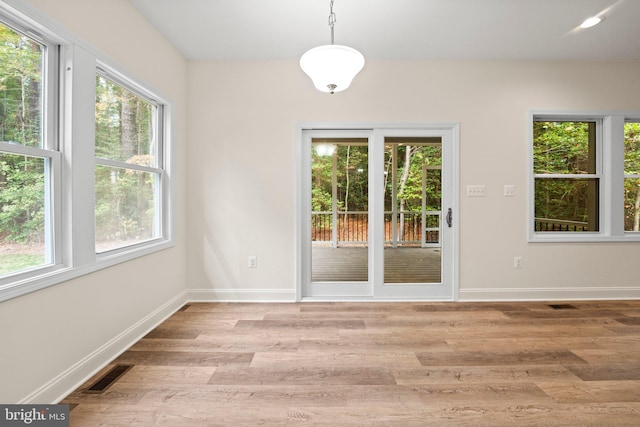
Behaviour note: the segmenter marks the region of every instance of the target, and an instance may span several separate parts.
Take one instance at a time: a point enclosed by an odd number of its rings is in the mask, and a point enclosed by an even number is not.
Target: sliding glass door
[[[442,300],[453,298],[453,262],[454,252],[453,213],[453,167],[448,166],[447,161],[452,162],[454,134],[452,129],[418,129],[316,130],[311,129],[302,131],[300,167],[302,182],[300,194],[300,261],[300,298],[366,299],[389,298]]]

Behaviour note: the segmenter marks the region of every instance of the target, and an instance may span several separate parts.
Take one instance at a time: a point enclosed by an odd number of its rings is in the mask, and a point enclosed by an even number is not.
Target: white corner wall
[[[96,369],[136,340],[152,326],[181,305],[185,300],[186,232],[185,228],[186,92],[187,64],[183,57],[156,32],[126,0],[93,1],[79,0],[27,0],[37,11],[112,59],[117,64],[156,89],[175,103],[175,176],[177,197],[176,210],[176,243],[175,247],[20,297],[0,303],[0,403],[48,403],[57,401]]]
[[[188,279],[191,296],[215,300],[293,300],[295,296],[295,234],[296,124],[303,122],[425,123],[460,122],[460,231],[459,294],[461,300],[604,298],[640,297],[640,286],[634,266],[640,250],[639,243],[611,244],[531,244],[526,242],[527,200],[527,112],[532,109],[559,110],[619,110],[640,111],[640,63],[484,61],[369,61],[348,91],[332,95],[317,92],[295,61],[198,61],[189,63],[188,92],[189,106]],[[486,185],[485,198],[465,198],[463,189],[474,184]],[[502,195],[504,184],[516,185],[516,196],[507,198]],[[258,269],[247,269],[247,256],[258,256]],[[523,256],[523,269],[513,269],[513,256]]]

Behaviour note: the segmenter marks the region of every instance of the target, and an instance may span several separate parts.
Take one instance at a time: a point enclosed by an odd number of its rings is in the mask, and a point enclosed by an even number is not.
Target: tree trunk
[[[405,159],[403,171],[399,183],[398,194],[402,195],[406,186],[410,171],[411,158],[413,151],[411,146],[407,146],[405,153]],[[400,219],[398,241],[404,241],[405,218],[404,216],[405,200],[401,195],[399,198],[400,203],[399,208],[399,215]]]
[[[35,138],[35,140],[30,142],[36,143],[39,146],[44,143],[44,132],[41,111],[41,87],[40,82],[33,78],[31,78],[29,82],[28,112],[26,114],[26,119],[28,122],[29,138]]]
[[[129,159],[136,154],[137,141],[136,132],[136,111],[135,100],[130,99],[128,95],[124,94],[121,99],[121,117],[120,125],[121,153],[125,161]]]
[[[136,99],[132,98],[126,91],[121,98],[121,120],[120,124],[121,140],[121,154],[125,162],[138,154],[137,119],[137,104]],[[139,171],[136,175],[138,190],[135,195],[136,197],[136,210],[131,219],[135,219],[139,226],[141,226],[141,216],[139,215],[143,207],[142,191],[144,176]],[[125,227],[125,234],[128,235],[128,231]]]
[[[640,231],[640,185],[638,185],[638,190],[636,194],[635,206],[634,215],[634,220],[633,231]]]
[[[343,231],[346,227],[347,233],[349,231],[347,226],[348,222],[348,213],[349,183],[350,182],[349,175],[350,151],[350,145],[347,145],[347,152],[345,166],[345,177],[346,181],[345,196],[345,202],[344,207],[345,211],[344,214],[343,227]],[[345,236],[344,235],[344,239],[349,240],[349,235]]]
[[[24,76],[21,76],[21,84],[20,82],[21,90],[21,105],[19,114],[18,119],[20,124],[21,142],[28,145],[28,141],[26,137],[26,112],[27,108],[26,91],[26,84]]]
[[[393,160],[393,155],[391,152],[385,166],[384,181],[384,192],[383,194],[386,198],[386,192],[390,175],[390,170]]]

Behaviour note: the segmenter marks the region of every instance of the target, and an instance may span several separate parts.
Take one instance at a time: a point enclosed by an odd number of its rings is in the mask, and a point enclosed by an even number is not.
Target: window
[[[531,241],[614,241],[637,240],[640,221],[640,121],[630,119],[633,115],[617,114],[548,114],[531,114],[531,143],[530,147],[531,185],[529,236]]]
[[[624,199],[625,213],[624,230],[628,232],[640,232],[640,121],[626,121],[624,127],[625,146],[624,169]]]
[[[19,25],[0,22],[0,277],[6,276],[51,265],[55,262],[56,216],[53,210],[61,197],[54,184],[60,175],[60,163],[56,136],[51,130],[53,113],[52,108],[56,84],[50,64],[56,63],[56,47],[26,35]]]
[[[100,253],[136,244],[157,238],[162,234],[160,225],[162,174],[160,153],[161,133],[161,107],[154,102],[114,81],[101,73],[96,75],[96,121],[95,125],[96,137],[95,147],[96,165],[95,179],[96,217],[96,252]]]
[[[173,246],[172,233],[172,199],[170,138],[171,104],[142,83],[119,71],[117,66],[90,47],[42,17],[31,18],[29,8],[0,1],[0,302],[98,270]]]
[[[535,230],[539,232],[593,232],[599,230],[599,180],[597,152],[599,122],[557,121],[538,120],[533,122],[533,154],[535,205]]]

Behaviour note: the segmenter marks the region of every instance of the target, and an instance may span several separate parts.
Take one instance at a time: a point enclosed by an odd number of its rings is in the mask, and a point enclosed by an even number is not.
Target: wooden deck
[[[384,253],[385,272],[384,279],[385,283],[441,283],[441,253],[439,248],[423,248],[407,247],[405,248],[385,248]],[[312,247],[312,282],[339,281],[368,281],[368,259],[366,247],[341,247],[337,248],[325,247]]]

